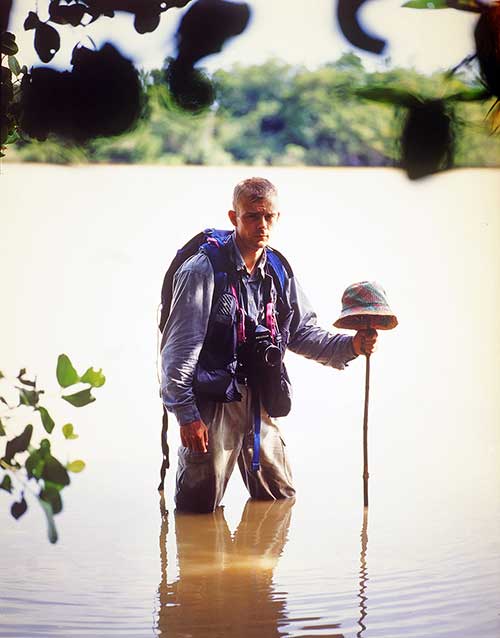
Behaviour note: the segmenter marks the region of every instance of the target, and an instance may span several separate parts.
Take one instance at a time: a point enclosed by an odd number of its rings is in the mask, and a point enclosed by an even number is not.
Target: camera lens
[[[269,345],[266,349],[264,353],[264,360],[266,364],[270,367],[274,367],[280,364],[281,360],[281,353],[279,348],[273,345]]]

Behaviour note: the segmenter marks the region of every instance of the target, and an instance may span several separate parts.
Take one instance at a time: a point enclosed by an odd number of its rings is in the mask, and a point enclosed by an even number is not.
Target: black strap
[[[166,409],[163,404],[162,428],[161,435],[161,445],[163,457],[162,463],[160,471],[160,482],[158,486],[158,491],[163,491],[166,471],[170,466],[169,459],[169,448],[167,440],[168,424],[168,414]]]

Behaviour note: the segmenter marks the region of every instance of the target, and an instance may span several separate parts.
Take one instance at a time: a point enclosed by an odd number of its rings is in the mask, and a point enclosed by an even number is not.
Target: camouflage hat
[[[342,310],[340,316],[333,325],[338,328],[359,330],[367,327],[383,330],[393,329],[398,325],[398,321],[388,304],[385,291],[377,282],[369,281],[364,281],[350,285],[344,292],[342,298]]]

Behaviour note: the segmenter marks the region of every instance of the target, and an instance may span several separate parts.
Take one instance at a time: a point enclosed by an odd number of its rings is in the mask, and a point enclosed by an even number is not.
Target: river
[[[394,169],[95,166],[60,167],[3,163],[0,173],[2,196],[0,247],[1,294],[0,370],[13,377],[24,366],[47,391],[45,402],[60,424],[72,422],[80,438],[66,442],[59,432],[53,444],[63,459],[83,458],[88,466],[65,492],[64,511],[55,517],[60,538],[55,545],[47,541],[44,516],[34,499],[28,499],[28,512],[16,522],[9,513],[11,498],[2,491],[0,637],[17,637],[267,637],[496,638],[500,637],[500,330],[500,169],[456,170],[415,183]],[[400,323],[395,330],[380,333],[378,351],[372,356],[369,419],[370,507],[364,514],[362,485],[363,359],[354,360],[345,371],[328,369],[288,352],[287,363],[294,386],[294,407],[282,424],[298,494],[294,502],[249,503],[239,474],[232,477],[221,510],[207,516],[176,515],[173,503],[174,468],[168,471],[164,503],[158,497],[161,410],[156,373],[156,313],[163,274],[176,249],[204,226],[227,228],[232,188],[237,181],[253,174],[269,177],[281,190],[281,218],[272,244],[287,256],[325,327],[330,327],[340,312],[342,291],[354,281],[377,280],[383,285]],[[60,405],[54,371],[58,354],[65,352],[80,370],[102,366],[107,379],[94,404],[81,409]],[[173,465],[179,432],[170,425]]]

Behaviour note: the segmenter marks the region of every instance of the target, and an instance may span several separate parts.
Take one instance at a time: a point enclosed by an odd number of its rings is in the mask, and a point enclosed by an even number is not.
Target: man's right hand
[[[193,422],[181,425],[180,428],[181,441],[182,445],[193,451],[206,453],[208,450],[208,429],[201,419]]]

